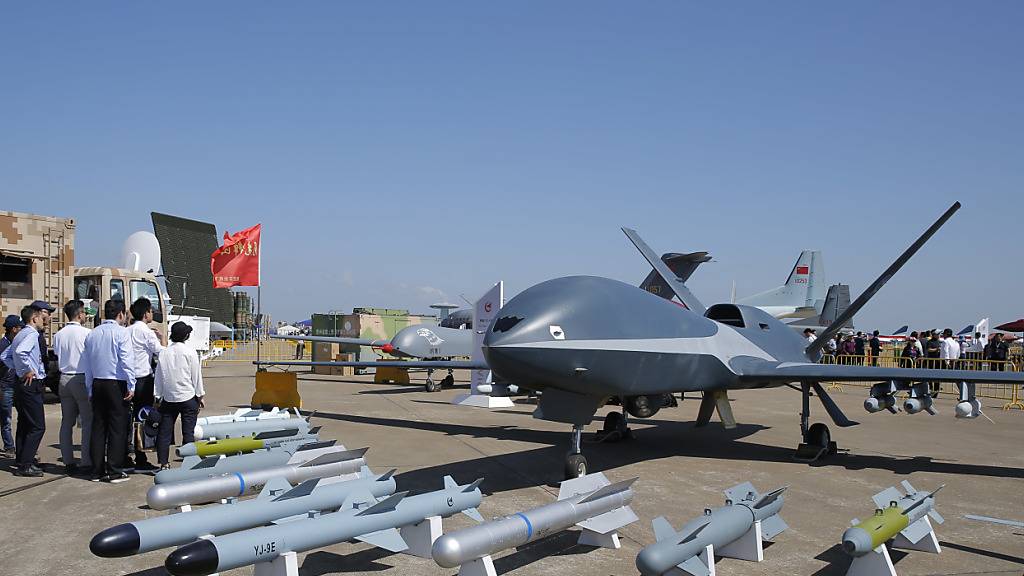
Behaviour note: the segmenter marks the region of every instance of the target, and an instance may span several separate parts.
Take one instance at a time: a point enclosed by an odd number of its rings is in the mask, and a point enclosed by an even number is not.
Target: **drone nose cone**
[[[125,557],[138,553],[140,545],[140,534],[133,524],[122,524],[107,529],[95,535],[90,542],[90,551],[96,556],[108,558]]]
[[[204,576],[216,573],[219,562],[216,546],[208,540],[199,540],[177,549],[168,556],[165,562],[165,567],[169,573],[175,576]]]

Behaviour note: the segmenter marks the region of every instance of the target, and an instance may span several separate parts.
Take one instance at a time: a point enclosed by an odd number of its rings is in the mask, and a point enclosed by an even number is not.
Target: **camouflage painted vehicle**
[[[407,326],[423,324],[436,325],[438,319],[434,316],[410,314],[408,310],[400,309],[370,308],[354,308],[352,314],[313,314],[312,319],[312,336],[346,337],[368,339],[389,340],[399,331]],[[313,361],[334,361],[338,354],[349,353],[351,361],[375,361],[380,355],[369,346],[360,346],[352,344],[334,344],[327,347],[313,347]]]
[[[74,255],[75,223],[73,219],[52,217],[5,211],[0,211],[0,307],[3,315],[19,314],[22,308],[36,300],[45,300],[58,309],[71,297],[74,275]],[[64,319],[56,312],[47,331],[48,338],[62,326]]]
[[[92,315],[87,323],[94,323],[105,301],[111,298],[124,298],[128,306],[134,299],[144,296],[150,299],[154,306],[154,321],[151,325],[158,330],[163,341],[167,336],[166,315],[167,298],[153,275],[119,268],[91,267],[75,268],[74,263],[75,219],[0,211],[0,306],[3,315],[19,314],[22,308],[36,300],[44,300],[56,308],[46,332],[47,343],[52,341],[52,335],[64,325],[66,320],[61,310],[68,300],[77,297],[85,301]],[[47,386],[55,391],[59,379],[55,359],[51,354],[47,362]]]

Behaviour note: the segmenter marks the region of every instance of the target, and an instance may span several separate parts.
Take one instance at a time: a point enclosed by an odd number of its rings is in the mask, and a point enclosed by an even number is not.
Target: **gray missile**
[[[705,509],[704,515],[687,523],[677,532],[663,516],[652,521],[657,542],[642,549],[636,559],[636,565],[642,575],[651,576],[669,573],[677,569],[694,576],[710,576],[715,555],[760,562],[763,558],[762,540],[769,540],[789,527],[778,514],[784,503],[782,493],[789,487],[783,487],[761,496],[749,481],[726,491],[726,506],[715,509]]]
[[[498,551],[522,545],[576,525],[583,528],[579,543],[618,548],[617,529],[636,521],[637,517],[629,506],[634,494],[631,488],[636,478],[612,484],[599,472],[562,482],[558,498],[555,502],[443,535],[433,543],[431,554],[437,565],[448,568],[479,562],[483,573],[494,574],[490,556]]]
[[[293,488],[282,477],[268,481],[257,498],[245,501],[213,506],[185,513],[154,517],[112,527],[97,534],[90,542],[91,553],[101,557],[123,557],[191,542],[204,535],[219,535],[268,524],[273,521],[305,514],[311,511],[325,511],[338,509],[351,493],[365,491],[377,497],[393,494],[396,488],[393,471],[377,477],[365,465],[356,479],[334,482],[341,477],[309,480]]]
[[[251,452],[261,449],[272,449],[287,444],[301,444],[318,441],[320,426],[306,431],[291,429],[273,430],[256,433],[251,435],[213,440],[200,440],[179,446],[176,450],[177,455],[181,457],[198,455],[204,457],[219,454],[234,454]]]
[[[259,420],[282,419],[286,419],[291,417],[291,412],[274,407],[271,411],[267,411],[242,408],[237,410],[231,414],[207,416],[198,418],[196,424],[199,426],[204,426],[210,424],[215,424],[233,422],[239,422]],[[296,408],[296,416],[299,416],[298,410]]]
[[[481,501],[480,480],[462,487],[446,475],[445,489],[421,495],[406,497],[406,492],[397,493],[379,502],[369,493],[352,493],[337,512],[214,537],[193,542],[172,552],[165,561],[165,567],[173,576],[189,576],[206,575],[252,564],[271,562],[285,554],[292,554],[355,539],[395,552],[405,551],[410,548],[397,529],[417,525],[432,517],[448,517],[460,511],[479,520],[476,508]]]
[[[312,442],[304,444],[286,444],[271,450],[263,449],[251,453],[229,456],[220,454],[203,458],[196,456],[186,457],[179,468],[163,470],[156,473],[153,480],[157,484],[163,484],[249,470],[253,470],[291,463],[301,463],[316,457],[323,453],[344,450],[344,446],[335,446],[336,439],[322,442]]]
[[[237,497],[258,493],[273,478],[282,478],[292,486],[311,479],[351,474],[359,470],[365,465],[364,455],[368,448],[355,450],[339,451],[324,454],[305,462],[215,476],[166,484],[157,484],[148,489],[146,500],[150,508],[157,510],[166,510],[174,507],[212,502],[222,499]]]
[[[215,438],[219,439],[226,438],[234,438],[248,436],[262,432],[281,430],[297,430],[303,433],[307,433],[310,427],[309,418],[271,418],[242,421],[218,422],[196,425],[194,432],[196,440]]]

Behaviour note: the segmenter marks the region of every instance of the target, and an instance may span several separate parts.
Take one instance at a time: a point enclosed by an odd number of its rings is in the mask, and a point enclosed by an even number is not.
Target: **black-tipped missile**
[[[380,497],[394,493],[396,487],[392,471],[382,475],[375,475],[365,465],[357,478],[338,482],[339,477],[310,480],[293,488],[284,480],[279,478],[267,482],[257,498],[232,504],[216,505],[185,513],[159,516],[111,527],[97,534],[90,543],[91,553],[103,557],[123,557],[191,542],[204,535],[218,535],[263,525],[273,521],[305,514],[310,511],[333,510],[341,506],[350,494],[361,491]]]
[[[355,539],[395,552],[407,551],[415,544],[407,543],[398,529],[422,525],[429,518],[448,517],[460,511],[479,519],[475,508],[481,502],[480,481],[461,486],[445,476],[445,489],[408,498],[404,491],[379,501],[367,492],[350,494],[337,512],[301,519],[285,521],[262,527],[197,541],[177,549],[168,556],[164,566],[173,576],[193,576],[210,574],[248,565],[271,562],[286,554],[292,554]],[[422,543],[415,543],[416,547],[422,548]],[[429,540],[425,547],[429,552]]]
[[[629,506],[634,494],[631,487],[636,478],[613,484],[600,472],[562,482],[558,500],[552,503],[443,535],[433,543],[431,554],[436,563],[447,568],[463,565],[480,564],[483,573],[495,574],[490,555],[507,548],[516,547],[577,525],[583,528],[579,543],[619,548],[616,530],[638,519]]]
[[[736,486],[726,491],[726,506],[714,509],[706,509],[704,515],[687,523],[677,532],[664,517],[655,518],[653,525],[657,542],[641,550],[636,559],[636,565],[643,576],[652,576],[673,573],[678,570],[694,576],[709,576],[712,572],[715,555],[753,561],[763,561],[763,540],[770,540],[788,527],[778,514],[784,503],[783,493],[787,486],[762,495],[748,482]]]
[[[319,427],[307,430],[291,429],[280,429],[263,431],[246,436],[235,437],[212,440],[201,440],[182,445],[175,450],[179,457],[195,456],[204,457],[223,454],[233,454],[248,453],[263,449],[271,449],[290,444],[302,444],[318,441]]]

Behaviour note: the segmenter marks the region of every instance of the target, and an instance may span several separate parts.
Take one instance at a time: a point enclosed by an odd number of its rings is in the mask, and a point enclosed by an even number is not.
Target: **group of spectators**
[[[60,432],[61,456],[67,475],[88,476],[91,480],[118,483],[127,480],[130,472],[156,470],[145,454],[142,421],[159,422],[156,443],[159,466],[166,469],[175,421],[181,416],[183,442],[193,441],[195,424],[205,396],[198,354],[185,343],[193,328],[179,321],[170,328],[170,346],[150,324],[153,320],[152,303],[142,297],[131,304],[130,317],[122,299],[109,300],[104,304],[103,321],[92,330],[84,326],[88,316],[83,300],[69,300],[62,309],[68,321],[53,337],[53,350],[60,372],[59,392],[62,417]],[[36,454],[45,430],[43,399],[47,352],[45,333],[55,309],[47,302],[37,301],[4,320],[4,336],[0,340],[0,431],[4,456],[15,456],[16,476],[37,477],[44,475]],[[81,423],[80,459],[75,461],[73,436],[76,420]],[[12,407],[18,412],[16,436],[11,436]]]
[[[981,361],[987,361],[988,370],[1003,371],[1009,356],[1009,344],[1001,333],[995,333],[990,340],[978,331],[969,343],[964,336],[954,337],[952,330],[947,328],[943,330],[914,331],[904,340],[898,354],[900,367],[914,367],[960,369],[982,369]],[[825,353],[833,355],[838,363],[864,365],[869,357],[871,365],[877,366],[881,353],[882,343],[877,330],[870,335],[860,332],[853,334],[838,334],[825,345]],[[815,330],[809,328],[804,331],[804,336],[810,343],[816,340]]]

